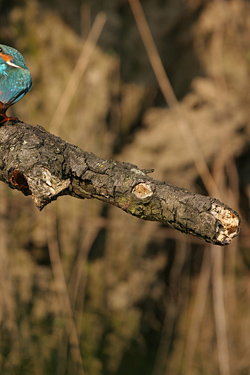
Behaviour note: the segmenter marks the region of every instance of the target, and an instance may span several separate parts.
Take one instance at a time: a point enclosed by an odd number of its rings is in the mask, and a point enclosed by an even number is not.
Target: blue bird
[[[32,85],[32,80],[31,75],[25,63],[23,56],[15,49],[6,45],[0,44],[0,117],[0,125],[7,121],[15,121],[19,119],[15,118],[8,117],[6,114],[7,109],[11,106],[17,102],[31,89]],[[1,121],[1,117],[3,118]]]

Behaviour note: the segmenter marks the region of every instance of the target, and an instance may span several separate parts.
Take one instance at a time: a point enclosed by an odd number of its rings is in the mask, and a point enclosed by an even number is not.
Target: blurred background
[[[91,151],[103,158],[111,158],[136,164],[140,168],[155,168],[151,176],[202,194],[215,196],[239,212],[242,219],[241,235],[226,247],[210,246],[195,238],[185,235],[156,223],[142,221],[99,201],[62,197],[39,213],[30,197],[25,197],[1,183],[0,190],[0,375],[77,375],[151,375],[250,374],[250,224],[249,219],[250,177],[250,2],[246,0],[141,0],[147,23],[136,0],[88,0],[0,0],[0,27],[1,43],[17,48],[24,56],[33,78],[33,89],[8,112],[28,123],[38,125],[87,151]],[[171,83],[170,88],[160,64],[162,63]],[[153,69],[149,61],[157,61]]]

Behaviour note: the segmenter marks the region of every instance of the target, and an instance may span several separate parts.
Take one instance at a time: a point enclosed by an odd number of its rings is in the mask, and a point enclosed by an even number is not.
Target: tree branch
[[[8,123],[0,127],[0,180],[8,184],[11,188],[20,190],[24,195],[31,195],[37,207],[42,210],[44,206],[63,195],[68,195],[79,198],[96,198],[120,208],[126,212],[145,220],[157,221],[188,234],[191,234],[213,244],[222,245],[229,244],[239,232],[240,226],[240,217],[235,211],[219,201],[213,198],[192,193],[186,190],[152,178],[147,175],[150,171],[140,170],[137,166],[127,163],[102,159],[89,152],[85,152],[78,148],[47,132],[44,128],[19,122],[15,124]]]

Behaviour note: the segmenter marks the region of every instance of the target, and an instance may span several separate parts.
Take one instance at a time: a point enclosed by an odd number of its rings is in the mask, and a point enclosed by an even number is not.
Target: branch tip
[[[223,206],[213,203],[212,205],[211,214],[216,217],[216,219],[222,224],[218,226],[217,235],[217,240],[223,244],[227,244],[231,243],[232,239],[238,235],[240,230],[240,219],[238,215],[233,210]]]

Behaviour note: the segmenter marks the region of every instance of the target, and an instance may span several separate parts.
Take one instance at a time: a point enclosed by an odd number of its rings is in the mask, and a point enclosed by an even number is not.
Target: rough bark
[[[0,180],[8,184],[11,188],[20,190],[23,194],[32,196],[37,207],[41,210],[52,201],[63,195],[68,195],[79,198],[96,198],[120,208],[126,212],[145,220],[158,221],[186,233],[191,234],[205,241],[219,245],[229,244],[239,232],[240,222],[239,216],[235,211],[219,201],[213,198],[192,193],[184,189],[173,186],[165,182],[156,180],[146,174],[151,171],[141,170],[136,165],[110,160],[105,160],[68,143],[60,138],[47,132],[44,128],[19,122],[14,124],[8,123],[0,127]]]

